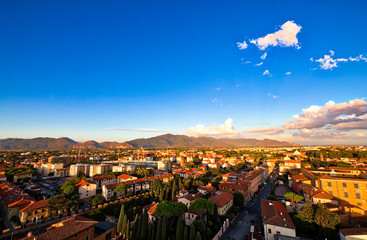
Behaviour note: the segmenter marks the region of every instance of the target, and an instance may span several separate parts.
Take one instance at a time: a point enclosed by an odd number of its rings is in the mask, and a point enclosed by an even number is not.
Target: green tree
[[[196,231],[200,232],[202,239],[206,239],[207,233],[206,225],[205,224],[203,220],[201,219],[197,219],[193,221],[193,223],[195,226]]]
[[[183,238],[183,240],[189,240],[189,228],[186,226],[185,226]]]
[[[301,221],[309,223],[313,223],[315,218],[315,212],[314,208],[312,204],[308,202],[307,201],[299,213],[296,215]]]
[[[284,196],[285,198],[291,201],[294,211],[296,211],[297,205],[298,202],[303,200],[304,198],[303,196],[296,194],[292,192],[287,192]]]
[[[125,237],[126,239],[130,239],[130,223],[128,219],[127,220],[126,224],[125,228],[126,226],[125,233]]]
[[[159,200],[160,202],[164,201],[164,190],[162,189],[161,188],[159,196]]]
[[[212,212],[214,210],[214,206],[212,202],[204,198],[200,198],[192,201],[189,208],[190,208],[190,211],[197,214],[202,218],[202,215],[208,213],[208,212]]]
[[[95,195],[90,201],[90,204],[93,206],[97,206],[101,204],[105,203],[106,200],[105,197],[100,194]]]
[[[335,229],[335,228],[341,221],[340,222],[340,217],[336,214],[330,211],[326,206],[322,204],[318,204],[318,207],[315,214],[315,223],[324,228]]]
[[[178,219],[177,223],[176,232],[176,240],[183,240],[183,232],[184,234],[183,224],[181,219]]]
[[[201,240],[201,235],[199,231],[198,231],[196,235],[195,240]]]
[[[155,240],[161,240],[162,238],[162,224],[163,220],[161,217],[158,222],[157,231]]]
[[[148,215],[146,211],[145,211],[142,216],[143,219],[142,220],[141,236],[141,239],[143,240],[147,239],[148,235]]]
[[[61,189],[62,193],[63,193],[68,196],[74,195],[78,193],[78,189],[72,182],[68,181],[64,183],[61,187]]]
[[[177,193],[177,185],[175,180],[173,183],[172,192],[171,200],[172,199],[174,199]]]
[[[127,222],[127,218],[126,213],[123,218],[123,222],[122,227],[121,235],[126,236],[126,226],[128,223]]]
[[[139,216],[140,215],[136,214],[133,227],[132,228],[131,239],[135,239],[133,240],[137,239],[138,231],[139,220]]]
[[[124,204],[121,205],[120,213],[117,226],[117,232],[121,234],[123,229],[122,230],[123,224],[123,222],[125,214],[124,208]]]
[[[162,180],[158,179],[154,179],[151,185],[151,190],[153,191],[157,191],[163,188]]]
[[[190,228],[190,232],[189,239],[191,240],[195,240],[196,231],[195,226],[195,224],[191,223]]]
[[[233,193],[233,205],[236,206],[243,207],[245,202],[244,198],[242,194],[239,192],[237,191]]]
[[[130,190],[131,185],[126,184],[122,184],[118,186],[114,189],[115,194],[116,193],[120,193],[121,195],[123,192],[123,196],[126,196],[126,192],[129,188]]]
[[[167,240],[167,217],[163,217],[162,228],[162,240]]]

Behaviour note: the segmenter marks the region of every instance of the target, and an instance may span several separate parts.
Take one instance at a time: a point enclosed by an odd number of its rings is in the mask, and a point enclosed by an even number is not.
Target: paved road
[[[262,222],[261,221],[261,199],[266,199],[270,192],[272,187],[274,184],[274,180],[266,185],[262,191],[258,196],[259,197],[254,198],[247,203],[244,208],[230,225],[226,232],[221,236],[220,240],[225,240],[232,239],[233,237],[237,240],[242,240],[248,235],[250,230],[250,226],[253,225],[261,226]],[[276,178],[275,174],[272,179]]]

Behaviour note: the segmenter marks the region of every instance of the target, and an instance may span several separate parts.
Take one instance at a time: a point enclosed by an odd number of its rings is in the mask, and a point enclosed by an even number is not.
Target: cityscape
[[[131,1],[6,1],[0,2],[0,84],[0,240],[326,240],[348,240],[367,239],[367,94],[366,3],[362,1],[257,1]]]

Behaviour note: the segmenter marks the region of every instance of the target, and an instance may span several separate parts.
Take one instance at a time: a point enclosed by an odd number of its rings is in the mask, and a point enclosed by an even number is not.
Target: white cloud
[[[265,70],[263,74],[264,75],[269,75],[269,70]]]
[[[267,53],[266,52],[260,57],[263,61],[267,56]]]
[[[321,69],[326,70],[330,69],[331,70],[334,68],[338,67],[338,63],[341,62],[346,62],[350,61],[355,62],[363,61],[367,62],[367,58],[366,58],[362,55],[360,55],[354,58],[353,57],[345,58],[333,58],[333,57],[335,54],[335,52],[331,50],[330,49],[330,54],[325,54],[323,58],[320,58],[315,60],[314,58],[310,58],[310,61],[314,61],[319,63]]]
[[[270,94],[269,92],[268,95],[268,96],[274,99],[280,98],[278,97],[280,96]]]
[[[224,137],[238,137],[240,136],[240,132],[234,128],[232,119],[228,118],[225,122],[224,124],[218,126],[214,123],[212,127],[204,127],[206,126],[200,124],[195,127],[191,127],[187,129],[187,134],[191,136],[203,136]]]
[[[222,89],[219,87],[215,89],[217,90],[215,91],[220,91]]]
[[[216,98],[215,97],[212,101],[212,103],[218,103],[220,101]]]
[[[145,132],[166,132],[165,130],[159,129],[145,129],[143,128],[139,129],[123,128],[107,128],[107,130],[111,130],[124,131],[130,131]]]
[[[247,41],[242,41],[244,42],[237,42],[237,45],[240,50],[242,50],[247,49],[248,45],[246,42]]]
[[[262,62],[255,64],[255,66],[260,66],[264,63]]]
[[[299,33],[302,27],[298,25],[292,21],[286,21],[281,27],[281,29],[273,33],[267,34],[266,36],[252,40],[249,42],[254,44],[261,50],[265,50],[267,47],[272,46],[291,47],[293,46],[297,48],[300,48],[298,44],[297,34]]]
[[[293,72],[287,72],[284,74],[289,75],[293,74],[291,73]]]

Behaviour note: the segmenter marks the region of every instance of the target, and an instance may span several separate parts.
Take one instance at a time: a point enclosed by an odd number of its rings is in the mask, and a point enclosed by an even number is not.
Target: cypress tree
[[[125,235],[126,239],[131,239],[130,224],[128,219],[127,222],[125,231]]]
[[[126,237],[126,229],[127,221],[127,217],[128,216],[124,215],[122,228],[121,235],[125,235]]]
[[[124,205],[122,204],[121,206],[120,213],[117,226],[117,232],[121,234],[122,232],[123,223],[123,219],[125,214],[124,209]]]
[[[137,233],[138,224],[139,220],[138,215],[137,213],[134,221],[134,223],[131,234],[132,234],[131,240],[132,239],[136,239]]]
[[[162,227],[162,240],[167,240],[167,217],[165,217],[163,218]]]
[[[145,211],[142,216],[142,220],[141,233],[141,238],[142,240],[146,240],[148,236],[148,215],[146,211]]]
[[[142,213],[139,217],[138,225],[137,230],[136,238],[137,240],[141,239],[142,240],[141,237],[142,226],[143,218]]]
[[[163,193],[164,195],[163,190],[161,190],[159,196],[159,200],[161,203],[164,199],[163,200],[164,196]]]
[[[196,235],[196,236],[195,240],[201,240],[201,235],[199,231],[198,231]]]
[[[185,226],[183,238],[183,240],[189,240],[189,230],[187,226]]]
[[[176,232],[176,240],[182,240],[183,238],[183,224],[181,219],[178,219],[177,223]]]
[[[162,221],[164,220],[160,219],[159,219],[158,223],[156,236],[155,240],[161,240],[162,238]]]
[[[152,229],[151,226],[150,228],[148,224],[148,238],[146,239],[151,240],[152,234]]]
[[[175,198],[177,191],[177,186],[176,181],[174,181],[172,189],[172,194],[171,199],[173,200]]]
[[[195,233],[196,235],[195,225],[192,223],[190,226],[190,233],[189,240],[195,240]]]
[[[181,178],[179,178],[178,185],[179,185],[179,189],[183,189],[183,184]]]
[[[155,227],[153,224],[151,227],[152,230],[151,237],[149,240],[155,240],[156,235],[155,234]]]

